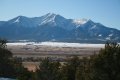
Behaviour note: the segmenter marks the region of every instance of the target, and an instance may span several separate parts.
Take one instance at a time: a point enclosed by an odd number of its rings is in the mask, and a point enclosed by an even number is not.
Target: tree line
[[[45,59],[41,61],[39,66],[35,72],[29,71],[25,68],[24,68],[22,64],[22,60],[13,58],[12,54],[6,47],[6,42],[8,41],[0,39],[0,77],[15,78],[13,79],[22,80],[120,80],[120,45],[114,42],[110,42],[105,44],[105,48],[101,49],[99,52],[99,54],[95,54],[89,57],[80,58],[76,56],[72,57],[73,58],[68,58],[66,62],[62,64],[58,61],[52,61],[48,59],[50,58],[45,58]]]

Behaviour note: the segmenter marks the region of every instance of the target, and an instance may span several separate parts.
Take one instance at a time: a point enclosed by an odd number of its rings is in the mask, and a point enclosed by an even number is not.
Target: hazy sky
[[[106,26],[115,28],[120,29],[120,0],[0,0],[0,21],[7,20],[8,20],[15,17],[19,15],[21,15],[29,17],[36,17],[41,16],[50,12],[52,13],[59,14],[65,17],[66,18],[71,18],[76,19],[83,18],[90,19],[96,22],[99,22],[105,25]]]

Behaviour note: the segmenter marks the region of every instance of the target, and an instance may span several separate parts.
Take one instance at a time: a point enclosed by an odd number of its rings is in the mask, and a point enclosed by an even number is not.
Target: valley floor
[[[24,67],[28,68],[31,72],[32,69],[34,71],[39,64],[39,61],[47,57],[49,57],[51,60],[56,61],[64,62],[67,58],[69,58],[73,56],[79,56],[80,58],[85,57],[89,57],[90,55],[97,54],[100,49],[104,47],[104,44],[88,44],[72,43],[66,43],[50,42],[46,42],[38,43],[30,42],[28,43],[7,43],[7,48],[12,52],[14,57],[18,57],[22,58]]]

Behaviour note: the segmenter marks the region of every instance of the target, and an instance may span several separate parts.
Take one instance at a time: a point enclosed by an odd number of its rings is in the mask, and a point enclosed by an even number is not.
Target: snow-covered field
[[[15,42],[17,43],[8,43],[6,44],[10,46],[11,45],[31,45],[44,46],[58,47],[92,47],[99,48],[103,48],[105,44],[89,44],[85,43],[87,44],[83,43],[85,44],[79,43],[72,43],[58,42],[41,42],[37,43],[33,42],[23,42],[25,43],[19,42]]]

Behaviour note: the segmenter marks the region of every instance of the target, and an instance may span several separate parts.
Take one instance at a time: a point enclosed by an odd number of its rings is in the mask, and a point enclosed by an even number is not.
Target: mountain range
[[[1,38],[5,38],[9,40],[21,40],[38,41],[54,41],[71,42],[79,42],[96,43],[105,42],[110,40],[120,42],[120,30],[112,28],[107,27],[100,23],[97,23],[89,19],[90,20],[84,19],[67,19],[60,15],[52,13],[49,13],[40,17],[35,17],[31,18],[23,16],[19,16],[14,18],[7,21],[0,21],[0,36]]]

